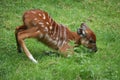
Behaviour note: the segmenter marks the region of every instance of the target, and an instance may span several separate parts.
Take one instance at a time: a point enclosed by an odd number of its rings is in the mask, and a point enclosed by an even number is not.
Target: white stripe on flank
[[[66,27],[63,26],[64,33],[63,38],[64,36],[64,40],[61,46],[62,47],[66,42]]]
[[[52,20],[49,16],[49,21],[51,24],[51,20]]]
[[[66,27],[64,27],[64,37],[66,42],[66,36],[67,38],[66,33]]]
[[[54,21],[52,21],[51,24],[52,27],[54,22]]]
[[[60,26],[58,24],[57,28],[58,27],[57,35],[58,39],[57,43],[58,41],[57,46],[60,47],[60,42],[61,44],[60,37]]]
[[[62,25],[58,26],[60,27],[60,36],[58,37],[62,38]]]
[[[62,25],[59,25],[59,39],[58,46],[60,47],[61,46],[63,41],[62,38]]]
[[[59,27],[60,26],[55,26],[58,27],[58,30],[54,31],[55,32],[56,32],[56,38],[57,36],[59,41]],[[53,34],[55,35],[55,33]]]
[[[54,29],[53,36],[55,36],[57,32],[56,30],[57,24],[55,24]],[[57,35],[57,37],[58,37],[58,36]]]

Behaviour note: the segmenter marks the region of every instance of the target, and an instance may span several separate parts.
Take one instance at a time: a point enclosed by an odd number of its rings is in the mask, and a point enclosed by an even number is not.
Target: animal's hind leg
[[[34,58],[30,52],[27,48],[25,44],[24,39],[29,38],[34,38],[38,39],[36,38],[40,35],[40,31],[37,31],[37,28],[34,27],[20,32],[18,34],[18,41],[23,50],[29,59],[33,61],[34,63],[38,63],[37,62]]]
[[[22,52],[21,47],[18,41],[18,32],[20,32],[26,30],[27,28],[27,27],[23,25],[18,27],[15,29],[15,35],[17,47],[18,52],[21,53]]]

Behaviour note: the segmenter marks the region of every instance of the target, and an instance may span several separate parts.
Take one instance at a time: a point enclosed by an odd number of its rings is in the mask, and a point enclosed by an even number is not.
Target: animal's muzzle
[[[98,48],[97,50],[97,47],[95,47],[91,50],[94,52],[97,52]]]

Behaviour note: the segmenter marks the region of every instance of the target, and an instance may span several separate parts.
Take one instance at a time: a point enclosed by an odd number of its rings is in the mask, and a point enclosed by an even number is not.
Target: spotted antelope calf
[[[30,52],[27,48],[24,42],[24,39],[29,38],[34,38],[38,40],[51,48],[55,50],[61,51],[59,52],[65,56],[68,56],[68,54],[66,54],[68,50],[72,50],[73,51],[73,46],[70,46],[69,43],[70,41],[74,41],[75,42],[75,46],[78,46],[82,44],[84,46],[90,49],[95,52],[97,51],[96,42],[96,37],[93,31],[84,23],[81,24],[80,28],[75,31],[77,32],[73,32],[71,31],[66,27],[62,25],[55,22],[48,14],[48,13],[42,10],[28,10],[30,11],[26,11],[23,16],[23,25],[16,28],[15,33],[16,40],[17,44],[17,48],[18,52],[22,52],[21,48],[23,50],[29,59],[36,63],[37,63],[37,59],[36,61]],[[72,54],[75,52],[72,52],[71,56]]]

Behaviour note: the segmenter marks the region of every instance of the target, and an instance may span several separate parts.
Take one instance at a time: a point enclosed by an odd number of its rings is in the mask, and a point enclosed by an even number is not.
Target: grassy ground
[[[118,0],[39,0],[41,1],[35,0],[0,0],[0,80],[120,80],[120,26],[120,1]],[[27,45],[27,46],[33,55],[39,62],[38,64],[34,64],[28,59],[24,53],[21,54],[17,53],[15,40],[14,31],[16,27],[22,24],[22,18],[21,18],[24,11],[28,10],[31,9],[41,9],[46,11],[59,23],[61,23],[69,27],[71,30],[76,31],[80,24],[85,21],[96,34],[97,38],[98,52],[94,54],[91,54],[85,50],[87,49],[83,47],[81,47],[76,50],[77,54],[74,56],[69,58],[65,58],[60,56],[55,55],[48,55],[50,56],[44,55],[44,51],[50,51],[50,49],[42,44],[33,39],[27,40],[25,41]]]

